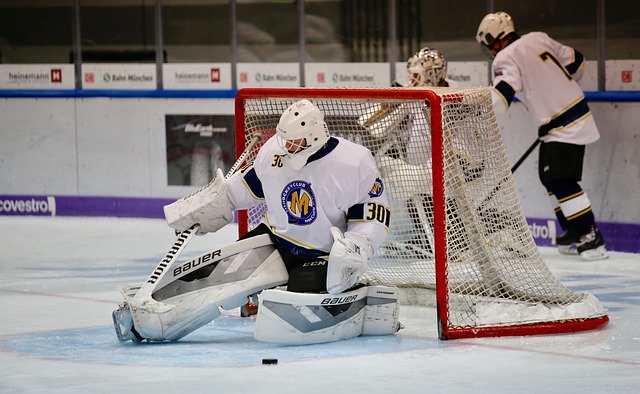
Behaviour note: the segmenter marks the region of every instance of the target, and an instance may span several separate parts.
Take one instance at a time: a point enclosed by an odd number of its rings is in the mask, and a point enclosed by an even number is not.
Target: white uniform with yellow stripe
[[[304,254],[313,251],[328,255],[334,242],[329,228],[336,227],[343,232],[350,231],[358,233],[367,238],[374,250],[378,248],[385,238],[390,218],[385,188],[372,155],[368,149],[339,137],[331,137],[325,146],[310,157],[305,166],[296,171],[286,164],[286,156],[273,136],[261,148],[252,165],[229,178],[226,183],[230,201],[235,208],[249,208],[262,202],[266,203],[267,213],[263,221],[279,239],[282,247],[294,254]]]
[[[539,136],[543,142],[560,142],[583,145],[596,141],[599,137],[599,133],[582,91],[576,80],[580,78],[583,70],[583,57],[579,52],[550,38],[545,32],[533,32],[524,35],[499,52],[493,61],[494,106],[498,114],[506,111],[514,96],[526,106],[540,128]]]

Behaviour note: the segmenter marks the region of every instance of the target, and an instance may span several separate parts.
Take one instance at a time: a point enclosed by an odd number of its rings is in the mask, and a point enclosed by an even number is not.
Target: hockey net
[[[292,103],[303,98],[311,99],[323,112],[330,132],[365,146],[372,152],[380,169],[390,201],[391,219],[387,240],[373,257],[365,279],[370,284],[394,285],[406,290],[406,300],[423,298],[420,291],[435,292],[440,338],[447,339],[482,336],[525,335],[582,331],[604,326],[608,320],[606,311],[592,294],[568,290],[549,270],[531,236],[511,174],[506,153],[492,107],[490,91],[486,89],[298,89],[243,89],[236,98],[236,145],[239,154],[254,134],[262,134],[264,141],[273,135],[281,114]],[[239,212],[238,219],[241,234],[256,226],[264,215],[265,207],[259,206],[247,212]]]

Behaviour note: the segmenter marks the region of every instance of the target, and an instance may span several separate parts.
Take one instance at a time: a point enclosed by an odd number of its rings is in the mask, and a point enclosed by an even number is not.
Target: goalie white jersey
[[[328,255],[333,243],[329,228],[334,226],[343,231],[354,231],[366,237],[375,251],[385,238],[390,219],[387,196],[383,182],[370,151],[361,146],[339,137],[332,137],[324,147],[310,157],[306,165],[296,172],[285,163],[286,157],[274,136],[263,145],[251,166],[229,178],[227,184],[229,197],[234,208],[249,208],[262,202],[266,202],[267,212],[262,220],[278,238],[282,247],[294,254],[303,255],[313,254]]]
[[[499,52],[493,62],[494,81],[493,85],[500,94],[495,102],[497,113],[503,112],[509,106],[514,95],[525,104],[539,126],[539,136],[542,141],[549,142],[553,141],[583,145],[596,141],[599,137],[599,133],[582,90],[576,81],[582,74],[583,57],[579,52],[552,39],[544,32],[533,32],[524,35]],[[554,94],[540,94],[551,90]]]

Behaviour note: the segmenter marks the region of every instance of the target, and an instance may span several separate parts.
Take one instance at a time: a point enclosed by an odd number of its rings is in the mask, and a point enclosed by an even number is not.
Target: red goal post
[[[239,90],[235,102],[236,152],[239,156],[255,132],[263,135],[263,142],[273,135],[281,113],[292,103],[303,98],[311,100],[322,110],[331,133],[354,141],[369,148],[376,159],[389,195],[392,217],[388,239],[373,257],[365,279],[370,284],[395,285],[409,293],[417,291],[435,292],[439,338],[444,339],[492,336],[546,334],[583,331],[605,326],[609,320],[606,311],[592,294],[570,291],[549,271],[529,231],[511,175],[508,160],[493,111],[490,92],[487,88],[460,89],[440,88],[326,89],[322,88],[251,88]],[[258,223],[264,212],[264,206],[248,211],[238,211],[239,232],[241,236]]]

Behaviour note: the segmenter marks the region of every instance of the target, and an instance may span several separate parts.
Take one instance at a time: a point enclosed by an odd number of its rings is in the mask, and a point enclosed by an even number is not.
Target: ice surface
[[[324,393],[337,391],[348,393],[426,393],[601,392],[623,393],[640,391],[640,255],[616,253],[607,261],[589,262],[558,254],[554,249],[542,248],[542,252],[552,271],[571,289],[591,292],[607,307],[611,321],[604,329],[576,334],[441,341],[437,337],[434,308],[404,305],[399,316],[406,328],[394,336],[357,338],[329,344],[302,346],[277,346],[254,341],[252,334],[253,320],[240,318],[234,310],[175,343],[119,344],[112,328],[111,312],[120,301],[119,286],[143,281],[176,238],[162,220],[87,218],[0,218],[0,392],[57,392],[86,393],[143,392],[151,394],[168,392],[255,393]],[[183,255],[194,256],[234,238],[235,227],[229,226],[219,233],[195,238]],[[262,358],[278,358],[277,366],[261,365]]]

